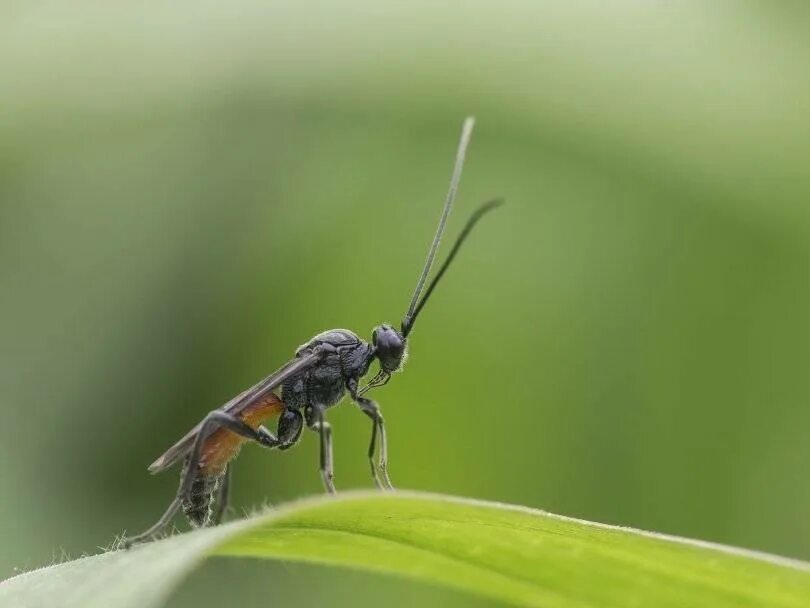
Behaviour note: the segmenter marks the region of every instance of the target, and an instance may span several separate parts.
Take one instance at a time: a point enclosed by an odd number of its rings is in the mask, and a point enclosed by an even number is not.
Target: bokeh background
[[[429,243],[448,181],[461,121],[470,112],[479,118],[449,234],[480,201],[501,194],[509,203],[482,224],[417,325],[406,371],[377,393],[390,429],[392,478],[402,487],[518,503],[574,516],[695,537],[810,559],[810,78],[810,17],[805,3],[408,2],[268,3],[253,0],[116,3],[7,2],[0,14],[0,577],[88,551],[154,522],[176,489],[176,473],[150,478],[144,467],[200,417],[288,359],[297,345],[322,329],[348,326],[367,338],[376,322],[399,321]],[[221,559],[198,571],[172,601],[175,606],[255,605],[484,606],[488,602],[403,581],[301,565]],[[283,454],[246,447],[235,468],[236,512],[320,492],[315,440],[307,435],[297,449]],[[366,463],[367,420],[350,404],[332,411],[339,488],[369,487]]]

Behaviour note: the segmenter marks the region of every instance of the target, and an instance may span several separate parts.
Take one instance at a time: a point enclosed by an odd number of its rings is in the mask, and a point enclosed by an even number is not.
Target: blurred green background
[[[176,490],[177,474],[149,477],[144,467],[203,415],[290,358],[296,346],[324,328],[348,327],[367,337],[379,321],[399,322],[438,218],[462,118],[471,112],[478,120],[449,235],[481,200],[502,194],[509,204],[483,222],[415,329],[407,369],[377,394],[390,429],[392,476],[397,486],[518,503],[579,517],[723,542],[810,559],[810,205],[810,14],[805,3],[481,2],[222,3],[199,1],[115,3],[97,1],[6,3],[0,18],[0,577],[107,545],[122,530],[138,531],[155,521]],[[172,605],[279,604],[350,606],[487,605],[462,595],[385,578],[307,566],[221,560],[206,564],[175,597]],[[236,464],[234,500],[238,511],[320,492],[316,442],[308,434],[296,450],[273,454],[248,446]],[[329,413],[335,430],[337,483],[343,489],[371,486],[364,454],[370,426],[356,408],[345,404]]]

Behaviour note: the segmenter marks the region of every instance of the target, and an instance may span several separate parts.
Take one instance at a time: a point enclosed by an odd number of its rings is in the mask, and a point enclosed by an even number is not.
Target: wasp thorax
[[[382,324],[374,329],[372,337],[372,342],[375,349],[375,353],[380,362],[381,368],[386,372],[391,373],[399,370],[403,364],[406,352],[406,341],[399,332],[390,325],[386,324]]]

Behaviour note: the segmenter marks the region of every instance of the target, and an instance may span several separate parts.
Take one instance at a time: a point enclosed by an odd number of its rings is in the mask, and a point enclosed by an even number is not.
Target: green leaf
[[[44,568],[9,579],[0,585],[0,607],[160,607],[187,573],[208,556],[254,557],[310,562],[388,573],[439,584],[525,606],[562,607],[641,606],[721,608],[727,606],[807,607],[810,603],[810,564],[740,549],[582,521],[520,507],[408,492],[388,493],[349,493],[299,502],[237,522],[175,536],[126,551],[114,551]]]

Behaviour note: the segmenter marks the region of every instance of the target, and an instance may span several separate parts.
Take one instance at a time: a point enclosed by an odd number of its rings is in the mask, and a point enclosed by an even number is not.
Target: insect
[[[245,442],[252,441],[264,447],[285,450],[298,444],[304,425],[318,434],[320,445],[320,471],[326,491],[334,494],[332,430],[325,418],[325,411],[339,402],[347,393],[372,423],[368,457],[372,476],[378,488],[393,489],[388,472],[388,443],[383,417],[376,402],[364,395],[371,389],[385,385],[394,373],[401,370],[407,355],[407,342],[418,316],[474,226],[486,213],[503,203],[500,198],[486,202],[471,215],[435,276],[425,288],[457,191],[474,121],[470,116],[464,122],[449,188],[435,235],[400,328],[384,323],[374,328],[370,345],[351,330],[333,329],[320,333],[298,348],[292,360],[262,380],[213,411],[149,466],[150,473],[157,474],[182,461],[181,482],[176,496],[158,522],[141,534],[124,540],[125,547],[152,538],[168,525],[178,510],[182,510],[193,527],[220,524],[229,499],[231,463]],[[358,385],[376,359],[380,370],[362,387]],[[261,424],[273,416],[278,416],[276,435]]]

